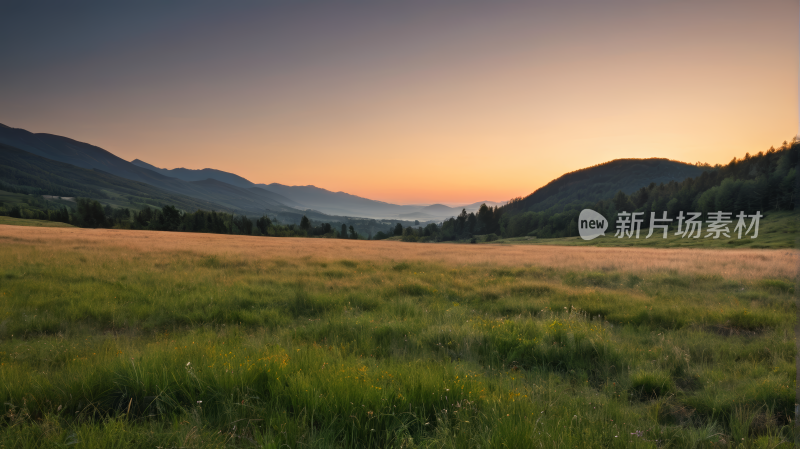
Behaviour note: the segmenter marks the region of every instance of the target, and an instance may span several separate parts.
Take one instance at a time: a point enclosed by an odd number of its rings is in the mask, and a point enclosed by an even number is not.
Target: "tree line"
[[[200,210],[189,212],[182,211],[171,205],[166,205],[160,208],[147,206],[138,211],[122,208],[115,208],[108,205],[103,206],[99,201],[85,198],[76,198],[76,208],[71,210],[64,207],[50,211],[25,209],[15,206],[0,213],[14,217],[58,221],[85,228],[107,228],[185,232],[284,237],[316,237],[358,239],[364,237],[358,234],[353,227],[342,223],[340,231],[329,223],[314,223],[304,215],[298,224],[282,224],[266,215],[254,219],[240,214]]]
[[[794,141],[790,144],[786,142],[778,149],[773,148],[755,155],[746,154],[742,159],[733,158],[728,164],[710,169],[699,176],[682,181],[657,184],[653,183],[630,194],[619,191],[612,197],[594,202],[575,202],[553,206],[541,211],[513,211],[514,205],[501,207],[500,234],[504,237],[531,236],[542,238],[578,236],[578,215],[582,209],[588,208],[604,214],[613,229],[619,212],[644,212],[644,228],[649,226],[650,212],[655,212],[659,218],[663,212],[667,212],[668,218],[675,218],[680,211],[701,212],[706,220],[709,212],[718,211],[737,213],[741,211],[751,214],[756,211],[791,210],[800,205],[800,184],[797,174],[800,157],[800,142]]]
[[[399,223],[387,230],[378,232],[374,238],[379,240],[397,236],[401,236],[403,241],[411,241],[434,242],[473,239],[477,235],[492,235],[496,237],[500,230],[502,210],[497,207],[491,208],[482,203],[477,213],[471,212],[467,213],[465,209],[456,217],[452,217],[440,223],[430,223],[423,227],[417,227],[409,226],[405,228]]]
[[[76,204],[74,208],[61,207],[48,210],[47,202],[39,197],[25,198],[25,206],[0,204],[0,215],[18,218],[46,220],[62,222],[85,228],[106,228],[165,231],[284,237],[315,237],[349,239],[363,239],[372,237],[358,232],[353,225],[342,223],[340,228],[333,223],[311,221],[307,216],[303,215],[298,224],[282,224],[275,218],[264,215],[257,218],[233,213],[199,210],[192,212],[185,212],[172,205],[157,207],[147,206],[138,211],[127,208],[102,205],[99,201],[86,198],[76,198]]]
[[[67,223],[71,223],[70,214],[67,208],[63,207],[50,210],[29,209],[18,205],[14,205],[6,209],[0,210],[0,215],[7,216],[14,218],[33,219]]]
[[[40,196],[29,195],[23,198],[21,204],[6,204],[0,200],[0,216],[9,216],[13,218],[32,219],[60,222],[71,224],[71,215],[69,210],[66,206],[54,207]],[[13,187],[4,184],[0,181],[0,190],[5,190],[5,188],[13,189]],[[22,193],[17,190],[6,190],[13,193]]]
[[[160,210],[147,207],[138,212],[134,213],[131,228],[180,232],[192,232],[279,237],[314,237],[359,239],[359,234],[350,226],[348,230],[346,225],[342,224],[341,230],[337,231],[331,223],[313,222],[303,214],[299,224],[282,224],[266,215],[253,219],[244,215],[222,212],[199,210],[192,212],[183,212],[172,206],[164,206]]]

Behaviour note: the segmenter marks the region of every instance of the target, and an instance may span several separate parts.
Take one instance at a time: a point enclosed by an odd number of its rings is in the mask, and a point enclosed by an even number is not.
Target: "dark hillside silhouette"
[[[704,218],[711,210],[736,213],[743,211],[748,213],[796,209],[800,201],[800,185],[797,178],[800,150],[800,141],[786,142],[778,149],[773,148],[755,155],[746,154],[740,159],[734,158],[725,166],[709,167],[698,176],[678,182],[653,183],[628,193],[620,189],[609,194],[607,190],[603,191],[604,198],[596,200],[597,195],[583,194],[584,190],[579,181],[570,185],[571,180],[595,169],[591,168],[565,175],[526,198],[514,200],[499,210],[502,215],[500,231],[504,237],[531,236],[543,238],[578,236],[577,217],[582,209],[587,208],[602,213],[614,229],[618,212],[643,212],[646,218],[644,226],[649,226],[650,212],[667,213],[668,218],[675,218],[680,211],[702,212]],[[610,166],[613,162],[598,167]],[[560,202],[554,198],[563,198]]]
[[[567,204],[574,201],[591,202],[607,198],[619,191],[629,194],[652,183],[658,184],[684,180],[699,175],[710,167],[693,165],[661,158],[649,159],[619,159],[568,173],[554,180],[525,197],[512,200],[504,209],[509,212],[541,211],[559,204]]]

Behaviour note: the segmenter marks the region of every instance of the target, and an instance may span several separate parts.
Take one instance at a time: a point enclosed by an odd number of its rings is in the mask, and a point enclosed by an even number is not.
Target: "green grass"
[[[0,225],[28,226],[41,227],[73,227],[75,226],[66,223],[49,221],[45,220],[29,219],[16,218],[4,216],[0,216]]]
[[[650,230],[644,229],[640,234],[640,238],[621,238],[614,237],[615,229],[612,225],[606,232],[606,235],[586,242],[580,237],[539,239],[534,237],[518,237],[496,240],[490,244],[523,244],[544,245],[636,247],[738,248],[795,248],[800,234],[800,215],[796,212],[780,212],[768,212],[760,221],[758,238],[752,239],[748,236],[739,240],[733,232],[730,239],[723,236],[719,239],[705,238],[705,224],[700,238],[682,238],[674,235],[676,228],[671,229],[667,239],[662,239],[663,231],[657,230],[649,239],[645,238]],[[728,228],[732,231],[735,223]],[[478,243],[483,243],[481,238]]]
[[[0,248],[0,447],[438,447],[631,447],[654,448],[721,447],[792,447],[795,392],[794,279],[777,278],[742,280],[679,273],[582,272],[541,267],[450,266],[422,261],[371,261],[257,258],[191,253],[140,253],[125,247],[87,245],[78,240],[72,246],[56,247],[6,238]]]

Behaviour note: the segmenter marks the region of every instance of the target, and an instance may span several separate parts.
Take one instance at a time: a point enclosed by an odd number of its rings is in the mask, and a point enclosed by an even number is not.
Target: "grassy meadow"
[[[274,238],[161,232],[0,226],[0,447],[229,447],[520,448],[605,447],[676,448],[709,447],[769,448],[794,446],[796,280],[800,253],[793,249],[616,248],[524,245],[454,245],[352,240]]]

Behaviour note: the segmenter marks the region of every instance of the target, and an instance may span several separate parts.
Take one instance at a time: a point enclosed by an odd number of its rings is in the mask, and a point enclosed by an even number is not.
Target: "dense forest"
[[[682,181],[657,184],[653,183],[628,195],[621,191],[612,196],[602,200],[591,202],[574,201],[567,204],[558,204],[539,211],[535,205],[520,207],[524,199],[514,200],[496,211],[502,215],[498,231],[503,237],[534,236],[541,238],[578,236],[577,218],[582,209],[589,208],[601,213],[606,217],[613,228],[619,212],[644,212],[645,221],[643,228],[649,225],[650,212],[657,212],[659,217],[665,210],[670,218],[676,217],[680,211],[702,212],[705,220],[709,211],[720,211],[733,213],[778,210],[793,210],[800,202],[800,184],[797,177],[800,149],[800,141],[793,140],[791,144],[786,142],[778,149],[773,148],[755,155],[746,154],[742,159],[734,158],[728,165],[712,167],[699,176]]]

